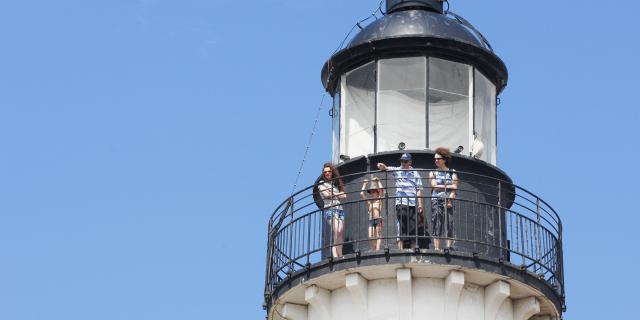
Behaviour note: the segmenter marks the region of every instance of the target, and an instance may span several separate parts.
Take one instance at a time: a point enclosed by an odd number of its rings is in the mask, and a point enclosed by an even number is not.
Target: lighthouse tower
[[[518,185],[497,166],[497,95],[507,86],[507,68],[479,31],[463,18],[445,10],[440,0],[386,0],[386,15],[361,29],[343,49],[335,53],[324,65],[321,76],[324,87],[333,98],[333,163],[341,175],[332,177],[336,183],[323,177],[281,202],[269,220],[265,285],[265,307],[268,319],[310,320],[441,319],[490,320],[561,319],[565,307],[561,219],[553,208],[532,192]],[[414,185],[422,192],[414,196],[421,207],[413,213],[416,223],[400,227],[399,198],[408,196],[399,190],[400,158],[407,160],[407,153],[411,158],[411,173],[421,182]],[[439,195],[430,178],[443,171],[434,164],[435,150],[441,147],[454,151],[448,164],[457,178],[457,191],[450,204],[437,209]],[[336,201],[328,201],[320,186],[329,183],[345,194]],[[444,217],[443,232],[434,230],[435,216]],[[372,180],[379,180],[378,192],[369,193]],[[379,208],[378,221],[372,219],[372,207]],[[338,227],[337,209],[345,213]]]

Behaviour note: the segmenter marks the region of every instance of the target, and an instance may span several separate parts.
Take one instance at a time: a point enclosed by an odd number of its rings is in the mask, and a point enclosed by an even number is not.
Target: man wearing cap
[[[417,213],[422,217],[423,210],[422,199],[422,182],[419,173],[412,168],[412,157],[410,153],[405,153],[400,157],[401,167],[395,167],[387,166],[383,163],[377,163],[378,169],[382,171],[390,171],[395,178],[396,195],[397,232],[398,236],[397,244],[400,249],[404,249],[404,240],[410,240],[412,250],[416,247],[415,237],[409,237],[416,234],[417,228],[416,202],[417,204]]]

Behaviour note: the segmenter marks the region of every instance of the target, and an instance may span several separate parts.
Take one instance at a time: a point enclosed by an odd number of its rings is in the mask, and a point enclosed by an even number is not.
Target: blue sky
[[[195,0],[29,1],[0,2],[0,319],[14,320],[57,319],[261,319],[267,218],[292,189],[323,91],[320,81],[321,66],[352,26],[375,8],[378,0],[320,1],[269,0],[229,1]],[[499,164],[515,182],[541,196],[559,212],[564,221],[568,319],[628,318],[639,282],[631,269],[640,261],[635,245],[640,216],[632,201],[637,195],[638,123],[640,115],[637,91],[640,52],[637,1],[625,0],[608,3],[600,1],[451,1],[451,10],[465,17],[484,33],[509,68],[510,78],[499,108]],[[330,121],[327,98],[300,182],[308,186],[330,156]]]

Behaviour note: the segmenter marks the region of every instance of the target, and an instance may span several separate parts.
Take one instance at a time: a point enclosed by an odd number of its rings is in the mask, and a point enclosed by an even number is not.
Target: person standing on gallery
[[[342,256],[342,247],[344,228],[344,222],[345,214],[341,202],[347,198],[343,181],[336,166],[326,162],[323,166],[322,175],[323,179],[319,181],[318,190],[323,200],[324,206],[323,212],[331,228],[332,238],[332,256],[337,257]]]
[[[448,249],[453,249],[453,200],[455,199],[458,188],[458,177],[456,172],[448,167],[451,160],[451,155],[449,149],[441,147],[435,150],[434,160],[437,170],[429,172],[429,179],[432,190],[431,199],[432,221],[435,250],[440,250],[441,239],[446,237],[446,244]]]
[[[411,249],[415,249],[416,245],[416,241],[415,237],[418,225],[417,220],[418,215],[422,216],[423,211],[422,196],[422,182],[419,174],[412,166],[412,157],[410,153],[405,153],[400,157],[401,167],[396,167],[388,166],[383,163],[377,163],[378,169],[382,171],[390,171],[394,177],[396,190],[396,199],[395,203],[396,207],[397,223],[397,244],[400,249],[404,249],[404,245],[406,240],[410,241]]]

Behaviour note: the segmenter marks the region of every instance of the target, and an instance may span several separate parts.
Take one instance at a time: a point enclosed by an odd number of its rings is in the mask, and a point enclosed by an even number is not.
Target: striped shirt
[[[435,180],[436,185],[442,185],[451,186],[453,183],[453,177],[455,173],[455,169],[451,169],[447,171],[437,170],[433,172],[433,176]],[[451,189],[447,190],[449,191],[445,193],[444,189],[438,190],[434,188],[432,191],[432,202],[434,202],[434,198],[437,202],[437,198],[444,198],[449,197],[450,193],[451,193]]]
[[[417,191],[422,189],[422,181],[418,172],[411,167],[405,171],[400,167],[387,167],[389,171],[393,174],[395,180],[396,192],[396,205],[401,205],[415,206],[416,204]]]

